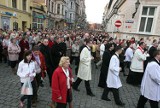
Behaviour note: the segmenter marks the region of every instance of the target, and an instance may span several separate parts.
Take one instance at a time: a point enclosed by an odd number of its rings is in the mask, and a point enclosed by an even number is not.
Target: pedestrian
[[[52,99],[53,103],[56,102],[57,104],[56,108],[66,108],[67,104],[68,102],[69,104],[69,108],[73,108],[72,101],[72,88],[73,78],[71,69],[69,67],[70,63],[69,59],[70,61],[69,57],[63,56],[60,60],[59,65],[54,72],[52,78]],[[52,103],[51,107],[54,108]]]
[[[29,44],[27,38],[28,37],[23,36],[19,43],[19,45],[21,49],[21,51],[19,55],[19,60],[20,62],[23,58],[23,54],[24,56],[25,51],[29,50]]]
[[[7,63],[7,60],[9,65],[8,56],[8,49],[7,51],[8,47],[8,46],[10,43],[9,35],[7,34],[6,34],[3,40],[2,46],[3,44],[3,49],[2,56],[3,54],[4,63]]]
[[[102,58],[102,63],[101,70],[99,71],[101,71],[99,79],[98,87],[100,87],[104,88],[106,85],[106,81],[108,73],[108,71],[110,60],[112,56],[112,54],[111,53],[114,48],[114,44],[107,44],[105,48],[106,48]]]
[[[67,46],[64,39],[64,36],[60,36],[60,38],[59,47],[61,51],[63,56],[66,56]]]
[[[77,91],[79,91],[78,87],[82,80],[86,81],[85,82],[85,85],[87,93],[87,95],[91,96],[95,96],[92,92],[91,90],[89,81],[91,80],[91,60],[92,60],[94,59],[91,54],[91,48],[90,48],[92,45],[91,41],[88,39],[84,40],[86,41],[86,45],[82,50],[80,54],[80,62],[78,72],[77,78],[78,77],[74,84],[73,85],[73,89]]]
[[[61,57],[63,56],[63,53],[61,51],[63,50],[60,49],[60,45],[59,44],[60,40],[59,36],[56,36],[54,39],[54,43],[51,49],[51,53],[53,65],[53,71],[57,68]]]
[[[151,108],[159,108],[158,105],[158,104],[160,100],[160,50],[158,50],[154,52],[153,57],[154,57],[147,65],[142,81],[141,86],[141,95],[138,102],[137,108],[144,108],[145,103],[149,100]]]
[[[32,52],[30,51],[26,51],[24,55],[24,59],[19,63],[17,74],[20,78],[21,84],[22,87],[23,85],[28,78],[29,78],[33,89],[33,95],[23,95],[20,99],[20,107],[23,108],[24,104],[24,100],[27,99],[27,108],[31,108],[32,101],[32,97],[36,92],[36,83],[34,79],[35,75],[36,77],[37,66],[36,62],[35,62],[31,60],[32,56]]]
[[[124,106],[125,104],[121,101],[119,93],[119,88],[123,86],[122,85],[120,79],[119,74],[122,68],[120,67],[120,63],[119,56],[122,52],[122,48],[121,46],[117,46],[115,49],[116,52],[115,53],[111,58],[109,65],[108,74],[106,82],[106,86],[104,90],[102,95],[102,99],[109,101],[111,100],[108,98],[108,94],[110,90],[113,94],[114,98],[116,104],[120,106]]]
[[[103,54],[105,50],[105,45],[107,44],[107,40],[103,40],[102,44],[100,46],[100,61],[98,61],[98,64],[97,62],[96,67],[102,64],[102,60]]]
[[[11,42],[8,47],[8,55],[10,63],[11,69],[12,67],[12,71],[15,75],[16,73],[16,68],[15,70],[16,65],[18,62],[19,58],[19,54],[21,51],[20,47],[18,47],[20,46],[16,44],[16,38],[14,37],[12,37],[10,41],[11,41]]]
[[[71,63],[72,63],[74,59],[75,61],[75,67],[76,65],[75,71],[76,76],[77,74],[78,70],[77,72],[78,68],[77,70],[79,63],[79,48],[80,50],[79,44],[76,40],[75,42],[72,46],[72,52]]]
[[[127,78],[127,83],[134,85],[139,85],[141,84],[142,76],[143,78],[144,68],[144,60],[145,62],[147,55],[145,51],[144,53],[145,44],[144,42],[140,42],[139,45],[139,46],[136,50],[133,56],[133,58],[131,62],[130,70],[129,75]]]
[[[44,56],[46,66],[47,70],[48,77],[49,79],[49,83],[51,87],[52,76],[53,72],[53,64],[52,60],[51,51],[49,50],[51,50],[49,46],[48,45],[49,42],[47,38],[46,38],[42,40],[42,44],[40,46],[40,51]]]
[[[39,50],[39,46],[35,45],[32,50],[32,60],[36,62],[38,65],[39,70],[40,70],[42,71],[37,71],[36,75],[35,79],[36,78],[37,87],[36,91],[37,90],[36,94],[33,96],[33,101],[32,102],[36,103],[38,98],[38,94],[37,93],[40,85],[41,87],[45,86],[43,84],[43,79],[45,78],[46,74],[46,65],[45,60],[43,55]]]
[[[130,69],[131,61],[133,57],[133,52],[134,54],[133,49],[133,44],[129,43],[128,44],[129,47],[126,49],[125,54],[125,60],[124,61],[128,70],[129,73]]]

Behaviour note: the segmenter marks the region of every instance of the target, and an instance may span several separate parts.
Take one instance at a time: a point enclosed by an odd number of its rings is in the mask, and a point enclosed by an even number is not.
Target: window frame
[[[158,7],[154,5],[155,6],[149,5],[143,5],[145,6],[141,6],[141,10],[139,18],[139,25],[137,29],[138,32],[142,34],[152,34],[154,30],[156,20],[155,22],[156,18],[157,20],[156,12],[157,14],[157,9]],[[151,31],[149,32],[145,31],[147,30],[147,26],[148,20],[149,18],[153,18],[152,27],[151,26]],[[140,31],[141,21],[141,20],[143,17],[146,18],[146,19],[144,27],[144,31]],[[143,8],[146,7],[148,8],[147,13],[147,15],[142,15],[143,11]],[[155,8],[154,13],[154,15],[149,15],[150,9],[151,8]]]

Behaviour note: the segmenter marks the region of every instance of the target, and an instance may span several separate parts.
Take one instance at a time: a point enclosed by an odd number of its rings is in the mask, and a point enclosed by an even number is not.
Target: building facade
[[[24,31],[28,28],[38,30],[36,29],[41,30],[46,28],[53,29],[74,29],[78,27],[80,25],[84,25],[82,24],[86,21],[85,18],[85,7],[84,0],[0,0],[0,28],[8,30],[16,30],[21,29]]]
[[[31,5],[31,1],[29,0],[0,0],[0,28],[7,30],[14,29],[14,30],[18,30],[19,28],[23,30],[24,31],[28,28],[32,27],[31,26],[31,19],[30,8],[29,6]]]
[[[109,4],[107,4],[105,10],[103,20],[103,24],[105,31],[109,33],[111,36],[119,38],[127,38],[134,37],[137,39],[144,37],[146,39],[151,39],[151,40],[160,36],[160,13],[160,2],[159,0],[110,0]],[[121,22],[121,27],[117,28],[116,26],[115,28],[115,22],[118,20],[122,21]],[[138,5],[134,4],[137,3],[140,5]],[[137,10],[136,8],[137,5]],[[137,2],[139,1],[139,3]]]

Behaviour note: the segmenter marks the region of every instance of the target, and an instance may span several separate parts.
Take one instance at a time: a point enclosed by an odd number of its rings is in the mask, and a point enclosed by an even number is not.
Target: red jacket
[[[54,72],[52,76],[52,99],[54,102],[63,103],[68,103],[66,102],[67,100],[66,101],[67,97],[67,89],[68,91],[67,84],[67,79],[65,74],[62,69],[63,68],[59,66],[58,68],[57,66],[57,68]],[[69,71],[70,79],[71,79],[73,78],[72,76],[72,72],[70,68],[69,67]],[[62,100],[57,99],[61,96],[62,98]],[[70,85],[72,85],[72,81],[70,80]]]
[[[39,51],[39,56],[41,64],[40,63],[41,73],[42,78],[46,77],[45,76],[46,66],[45,59],[42,53]],[[35,60],[34,55],[33,57],[32,55],[32,60],[36,61]]]

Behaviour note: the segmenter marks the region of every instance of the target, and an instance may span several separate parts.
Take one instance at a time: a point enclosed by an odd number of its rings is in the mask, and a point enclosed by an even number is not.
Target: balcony
[[[63,20],[61,19],[65,19],[64,15],[60,14],[55,14],[55,18],[58,19]]]

